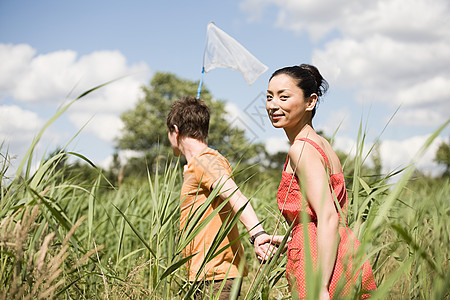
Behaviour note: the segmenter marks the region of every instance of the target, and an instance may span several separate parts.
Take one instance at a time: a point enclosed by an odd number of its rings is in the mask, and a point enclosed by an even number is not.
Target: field
[[[194,286],[185,281],[181,249],[190,238],[179,234],[178,227],[178,209],[181,174],[180,168],[171,164],[143,182],[130,180],[117,188],[110,187],[100,173],[94,182],[77,182],[77,178],[64,178],[62,170],[55,171],[55,162],[61,157],[56,155],[32,174],[1,187],[1,221],[0,294],[3,299],[22,298],[70,298],[102,299],[145,298],[162,299],[183,298]],[[448,283],[449,201],[450,185],[449,180],[433,181],[418,178],[413,181],[404,179],[392,187],[381,180],[369,187],[360,177],[354,184],[348,215],[349,226],[357,233],[372,264],[379,289],[375,297],[382,299],[443,299],[449,296]],[[285,299],[289,297],[283,272],[284,257],[260,267],[246,238],[242,238],[252,274],[243,281],[242,299],[264,298],[269,299]],[[279,217],[274,200],[276,195],[276,180],[262,185],[262,189],[256,190],[245,185],[241,188],[251,197],[251,202],[267,229],[272,232],[278,226],[278,234],[286,231],[286,224],[277,221]]]
[[[162,161],[145,180],[128,178],[118,186],[111,185],[101,170],[92,165],[91,170],[97,176],[87,180],[78,175],[69,176],[66,169],[58,164],[66,155],[77,157],[89,164],[89,160],[80,154],[60,152],[41,162],[38,168],[32,172],[32,154],[39,134],[12,180],[5,180],[9,157],[2,153],[0,197],[0,299],[45,299],[52,298],[77,299],[188,299],[196,289],[196,285],[186,281],[185,264],[181,251],[206,223],[196,224],[181,234],[179,228],[179,194],[182,178],[181,168],[177,161]],[[398,174],[401,178],[394,184],[389,183],[390,174],[375,180],[361,174],[364,162],[363,150],[359,149],[354,165],[349,191],[348,224],[362,242],[361,250],[355,256],[355,262],[364,257],[371,262],[378,287],[373,299],[448,299],[450,275],[448,265],[450,183],[448,179],[428,179],[414,176],[414,162]],[[255,258],[246,232],[240,227],[250,271],[249,276],[244,279],[240,299],[291,299],[284,273],[286,256],[281,253],[268,263],[260,265]],[[266,231],[284,234],[289,228],[280,217],[275,201],[278,177],[254,185],[251,177],[248,182],[238,182],[264,224]],[[312,274],[309,286],[313,300],[317,285]],[[359,299],[360,287],[356,286],[349,299]],[[226,234],[229,228],[225,227],[219,231],[218,236]],[[231,224],[239,222],[237,216],[230,216]],[[216,247],[206,259],[210,258],[220,249]],[[433,140],[433,135],[424,148]],[[209,200],[214,200],[215,192]]]

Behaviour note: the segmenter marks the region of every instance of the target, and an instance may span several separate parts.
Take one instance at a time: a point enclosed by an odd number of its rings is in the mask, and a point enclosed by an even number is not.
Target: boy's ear
[[[179,132],[178,126],[174,124],[173,126],[174,128],[175,133],[176,132],[178,138]]]
[[[306,110],[308,111],[312,111],[315,107],[317,103],[318,97],[316,93],[314,93],[309,96],[307,100],[307,106]]]

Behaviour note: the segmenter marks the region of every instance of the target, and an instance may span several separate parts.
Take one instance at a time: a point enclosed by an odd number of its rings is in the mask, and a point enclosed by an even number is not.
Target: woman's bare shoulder
[[[307,166],[312,166],[316,163],[322,163],[323,158],[320,154],[315,148],[315,147],[308,142],[303,140],[296,140],[292,145],[289,150],[290,163],[294,166],[298,166],[302,165]]]
[[[327,157],[331,165],[332,170],[336,172],[338,172],[341,170],[341,166],[339,158],[337,154],[328,140],[321,136],[320,135],[321,143],[319,145],[322,149]]]

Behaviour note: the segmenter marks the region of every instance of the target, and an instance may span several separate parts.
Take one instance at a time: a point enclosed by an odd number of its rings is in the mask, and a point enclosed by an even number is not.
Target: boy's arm
[[[270,236],[265,232],[254,210],[249,201],[242,193],[237,186],[233,179],[228,178],[221,188],[223,192],[218,196],[225,201],[227,198],[235,214],[241,208],[246,204],[247,204],[239,219],[248,231],[251,237],[255,236],[254,242],[255,252],[259,260],[267,260],[276,250],[274,246],[266,241],[270,241]],[[227,178],[224,176],[215,181],[212,185],[212,188],[216,188],[217,184],[223,182],[222,178]]]

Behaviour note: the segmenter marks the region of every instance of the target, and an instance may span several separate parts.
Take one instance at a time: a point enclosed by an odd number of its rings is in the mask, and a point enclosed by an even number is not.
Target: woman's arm
[[[318,262],[322,272],[322,292],[328,289],[337,254],[339,217],[335,208],[333,197],[329,185],[329,178],[322,158],[318,152],[310,145],[304,142],[295,142],[289,152],[291,161],[291,166],[300,180],[302,191],[306,194],[306,198],[312,209],[316,212],[317,220],[317,236]]]
[[[259,260],[267,260],[271,254],[275,253],[276,249],[274,246],[266,242],[271,238],[264,230],[253,208],[247,198],[245,197],[237,186],[233,179],[228,178],[221,188],[222,192],[219,197],[225,201],[227,198],[235,214],[247,203],[245,208],[241,214],[239,219],[248,231],[251,237],[258,234],[254,242],[255,252]],[[214,188],[221,180],[219,179],[214,182],[212,188]],[[265,233],[260,234],[261,232]]]

